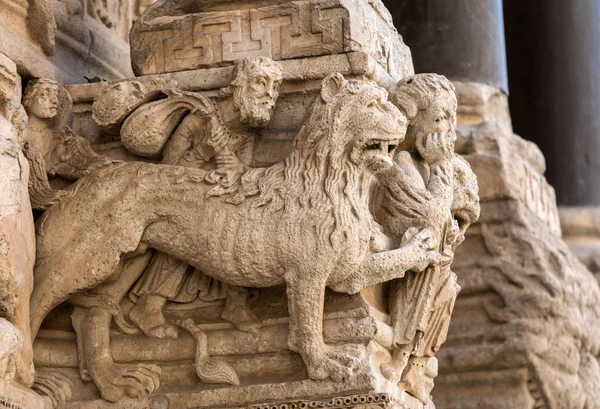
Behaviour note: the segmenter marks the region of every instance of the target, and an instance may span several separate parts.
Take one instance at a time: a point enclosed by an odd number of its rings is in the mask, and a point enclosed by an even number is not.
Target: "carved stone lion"
[[[406,132],[406,119],[396,107],[387,100],[387,92],[371,81],[345,80],[341,74],[332,74],[323,81],[320,93],[296,138],[294,150],[285,160],[270,167],[250,169],[240,179],[237,191],[210,198],[207,193],[213,186],[203,181],[206,171],[176,166],[139,163],[115,164],[80,180],[66,199],[46,212],[38,224],[37,243],[36,285],[32,297],[32,330],[35,335],[47,313],[66,299],[87,310],[79,335],[89,373],[105,400],[114,401],[128,397],[142,397],[159,387],[159,369],[153,365],[122,365],[114,362],[111,355],[109,327],[119,302],[143,271],[150,258],[146,249],[152,248],[181,259],[216,279],[238,286],[263,287],[286,283],[290,319],[289,348],[301,354],[311,379],[332,379],[340,381],[351,375],[356,348],[346,345],[325,345],[322,333],[323,301],[326,286],[355,293],[365,287],[403,276],[407,270],[421,271],[439,258],[436,241],[428,230],[419,231],[398,249],[379,252],[373,250],[374,235],[379,233],[368,207],[369,186],[372,175],[392,166],[392,154]]]

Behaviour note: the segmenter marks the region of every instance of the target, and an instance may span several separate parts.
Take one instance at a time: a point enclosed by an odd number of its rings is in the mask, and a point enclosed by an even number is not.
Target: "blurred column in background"
[[[512,118],[516,130],[524,137],[537,143],[546,158],[548,170],[548,180],[555,187],[559,206],[564,238],[586,265],[600,278],[600,119],[598,115],[600,107],[600,3],[596,0],[581,0],[574,2],[558,0],[549,0],[542,3],[535,0],[505,0],[507,48],[511,88],[510,101]]]
[[[433,72],[442,74],[453,80],[460,81],[476,82],[494,86],[507,93],[508,88],[502,7],[502,0],[430,0],[424,1],[402,0],[386,2],[387,7],[392,11],[396,27],[413,52],[413,61],[416,72]]]

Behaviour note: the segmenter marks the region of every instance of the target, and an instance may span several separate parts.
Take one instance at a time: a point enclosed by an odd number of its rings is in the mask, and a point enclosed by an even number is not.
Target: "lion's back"
[[[38,259],[50,256],[57,257],[65,251],[71,251],[79,246],[87,236],[99,236],[105,231],[113,229],[121,221],[113,219],[118,215],[117,209],[127,198],[135,196],[135,186],[139,171],[145,164],[135,163],[115,164],[108,168],[98,170],[76,182],[70,189],[69,194],[60,202],[45,212],[36,224],[36,240]],[[139,213],[131,212],[131,217],[139,216]]]

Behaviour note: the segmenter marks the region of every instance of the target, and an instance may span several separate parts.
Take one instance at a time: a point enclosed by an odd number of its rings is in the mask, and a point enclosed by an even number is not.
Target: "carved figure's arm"
[[[426,227],[438,231],[447,220],[452,200],[453,193],[451,168],[444,163],[434,165],[433,169],[425,168],[407,152],[399,152],[395,158],[395,166],[380,176],[378,186],[374,189],[376,198],[373,204],[373,212],[378,222],[384,226],[386,232],[399,240],[408,227],[415,226]],[[423,172],[429,171],[430,175],[422,175],[419,170]]]
[[[189,114],[182,122],[173,134],[168,140],[162,154],[162,163],[171,164],[178,164],[183,166],[196,167],[201,167],[208,161],[210,157],[208,152],[204,152],[201,145],[194,146],[194,138],[198,138],[202,132],[201,126],[203,121],[195,115]]]
[[[337,291],[353,294],[358,292],[365,288],[384,282],[403,277],[407,271],[423,271],[431,264],[439,263],[439,254],[436,249],[438,245],[436,240],[430,231],[426,229],[416,232],[417,229],[411,228],[405,234],[401,248],[370,254],[366,257],[353,275],[343,282],[332,284],[330,288]]]
[[[456,137],[454,133],[448,134],[431,133],[426,135],[421,135],[416,141],[416,146],[418,151],[425,161],[429,165],[430,171],[429,179],[427,183],[427,191],[434,197],[446,198],[451,195],[453,188],[453,167],[452,163],[454,155],[454,144]]]
[[[188,115],[169,139],[163,151],[162,163],[175,164],[192,167],[202,167],[212,158],[219,159],[222,155],[232,155],[227,148],[229,137],[229,132],[221,122],[217,114],[213,112],[206,112],[199,110],[195,110]],[[217,166],[219,162],[217,159]]]

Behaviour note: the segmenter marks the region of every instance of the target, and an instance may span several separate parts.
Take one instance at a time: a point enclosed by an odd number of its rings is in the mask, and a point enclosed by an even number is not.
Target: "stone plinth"
[[[133,70],[138,75],[163,73],[229,65],[235,60],[250,57],[268,57],[278,60],[296,59],[322,55],[342,55],[353,52],[365,52],[377,60],[378,64],[396,80],[412,73],[412,64],[408,47],[403,44],[394,27],[391,16],[380,0],[319,1],[311,0],[285,2],[269,0],[244,2],[243,6],[227,1],[210,1],[192,2],[160,1],[149,7],[139,20],[133,26],[130,37]]]
[[[0,408],[13,409],[49,409],[51,406],[48,401],[30,390],[24,388],[14,383],[6,382],[0,379]]]

